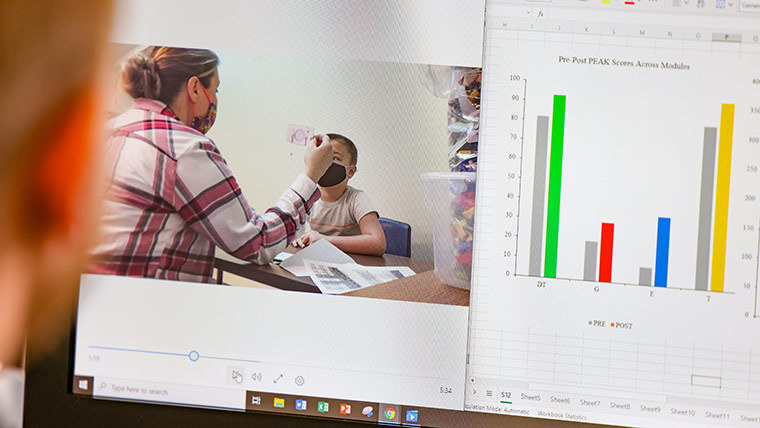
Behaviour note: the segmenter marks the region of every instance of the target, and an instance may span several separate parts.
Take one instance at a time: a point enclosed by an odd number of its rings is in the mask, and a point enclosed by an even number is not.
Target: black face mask
[[[329,187],[334,186],[342,182],[347,176],[345,167],[336,163],[332,163],[331,165],[320,179],[319,178],[318,184],[323,187]]]

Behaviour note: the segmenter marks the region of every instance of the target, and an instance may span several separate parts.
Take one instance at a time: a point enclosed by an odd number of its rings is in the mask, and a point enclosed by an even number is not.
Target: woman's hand
[[[293,246],[297,248],[304,248],[309,245],[324,237],[323,235],[313,230],[310,230],[300,237],[300,238],[293,242]]]
[[[329,138],[325,135],[317,135],[307,144],[304,156],[304,161],[306,165],[305,175],[310,178],[313,182],[317,183],[333,162],[333,149]]]

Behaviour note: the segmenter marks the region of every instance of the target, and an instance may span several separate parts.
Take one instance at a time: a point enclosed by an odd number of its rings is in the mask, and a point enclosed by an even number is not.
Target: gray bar
[[[549,116],[538,116],[537,121],[536,144],[534,169],[534,173],[531,232],[529,264],[529,275],[534,276],[540,276],[541,272],[544,223],[545,193],[546,187],[547,155],[549,120]]]
[[[641,267],[639,270],[639,285],[644,285],[651,286],[652,284],[652,268],[647,268]]]
[[[585,241],[584,266],[583,281],[596,281],[597,277],[597,255],[598,243],[591,241]]]
[[[709,258],[710,254],[711,225],[713,206],[713,192],[716,152],[717,128],[711,127],[704,127],[704,139],[700,197],[698,231],[697,251],[695,285],[695,290],[708,291]]]

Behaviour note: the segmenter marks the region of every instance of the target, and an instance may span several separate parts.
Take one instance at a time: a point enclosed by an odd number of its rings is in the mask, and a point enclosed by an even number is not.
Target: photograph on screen
[[[398,57],[387,61],[346,54],[271,52],[251,49],[111,43],[108,68],[102,206],[98,237],[80,284],[73,392],[98,398],[173,403],[228,409],[305,414],[342,418],[337,400],[355,400],[353,406],[378,408],[384,402],[397,411],[355,416],[390,421],[400,418],[402,405],[413,406],[410,415],[423,408],[462,410],[473,246],[481,84],[481,68]],[[294,399],[312,401],[321,396],[332,408],[324,414]]]
[[[468,306],[471,265],[480,96],[480,70],[475,68],[282,56],[202,49],[113,44],[113,95],[107,110],[106,187],[99,242],[93,249],[90,273],[128,276]],[[307,160],[324,140],[332,146],[331,165],[315,180],[306,177]]]

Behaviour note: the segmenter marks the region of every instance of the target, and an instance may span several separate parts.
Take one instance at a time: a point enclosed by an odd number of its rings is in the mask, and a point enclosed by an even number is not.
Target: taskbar
[[[340,419],[380,425],[414,427],[439,425],[422,424],[426,413],[438,411],[438,409],[426,408],[389,403],[369,402],[345,399],[286,394],[233,388],[223,388],[198,385],[176,384],[138,380],[74,375],[71,393],[101,399],[109,399],[222,409],[242,411],[277,413],[300,416]]]
[[[468,410],[476,411],[453,410],[335,398],[285,394],[234,388],[168,383],[142,380],[74,375],[70,392],[77,395],[101,399],[230,410],[235,411],[277,413],[292,416],[327,418],[377,425],[407,427],[479,427],[520,426],[528,422],[518,415],[544,418],[544,415],[529,410],[524,413],[505,412],[497,415],[490,409],[467,406]],[[589,424],[580,425],[575,422],[553,421],[551,427],[558,428],[562,427],[573,428],[577,427],[592,428]]]
[[[414,427],[427,426],[422,423],[425,411],[431,409],[393,404],[308,396],[294,395],[266,392],[246,391],[246,410],[282,413],[293,415],[341,419],[393,426],[407,426]]]

